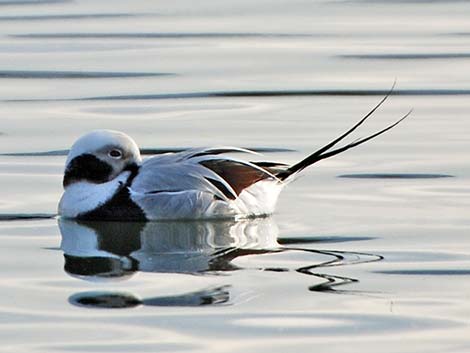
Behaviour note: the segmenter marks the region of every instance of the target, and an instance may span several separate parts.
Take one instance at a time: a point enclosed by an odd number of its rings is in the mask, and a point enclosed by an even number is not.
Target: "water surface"
[[[24,0],[0,2],[0,117],[0,196],[1,282],[0,316],[2,352],[289,352],[468,352],[470,272],[470,190],[469,143],[470,79],[468,41],[470,3],[463,1],[216,1],[189,2],[103,1]],[[398,79],[391,98],[350,141],[379,130],[414,108],[413,115],[385,136],[335,158],[318,163],[283,192],[275,216],[252,221],[112,224],[65,221],[55,217],[66,153],[75,139],[89,130],[101,128],[121,130],[134,137],[147,156],[196,146],[231,145],[248,147],[266,154],[259,159],[292,163],[341,134],[374,106]]]

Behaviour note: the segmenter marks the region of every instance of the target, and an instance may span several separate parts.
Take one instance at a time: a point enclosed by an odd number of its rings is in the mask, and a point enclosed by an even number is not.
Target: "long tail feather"
[[[409,116],[412,112],[412,110],[410,110],[410,111],[397,121],[396,122],[381,130],[367,137],[359,139],[347,145],[337,149],[328,152],[321,155],[315,162],[335,155],[354,147],[364,143],[386,132],[391,129],[397,125]]]
[[[339,137],[313,153],[301,161],[281,172],[277,176],[279,179],[284,180],[297,173],[309,166],[321,160],[328,158],[364,143],[388,131],[397,125],[409,116],[413,112],[411,110],[397,121],[383,129],[369,136],[358,139],[342,147],[333,150],[329,150],[339,142],[349,135],[361,125],[381,106],[390,95],[391,90],[376,106],[357,123],[351,128]]]
[[[339,142],[349,135],[353,132],[365,122],[391,95],[394,89],[396,82],[394,82],[390,90],[378,104],[372,109],[357,123],[347,131],[337,138],[323,147],[316,151],[311,155],[308,158],[312,157],[313,160],[315,156],[321,155],[324,152],[335,146]]]

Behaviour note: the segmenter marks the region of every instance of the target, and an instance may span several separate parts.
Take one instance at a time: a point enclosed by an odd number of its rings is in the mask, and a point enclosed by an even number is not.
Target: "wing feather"
[[[220,154],[232,152],[256,153],[242,148],[230,147],[217,147],[213,148],[197,148],[186,151],[155,156],[144,161],[131,185],[132,192],[141,193],[176,192],[186,190],[195,190],[208,192],[225,201],[236,199],[241,192],[246,188],[261,180],[268,179],[278,180],[276,176],[267,168],[248,162],[225,156],[221,157]]]

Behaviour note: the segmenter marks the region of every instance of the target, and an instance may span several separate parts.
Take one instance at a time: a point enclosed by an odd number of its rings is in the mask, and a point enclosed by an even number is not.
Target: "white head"
[[[67,158],[63,183],[65,187],[75,182],[82,181],[86,181],[98,184],[110,181],[126,170],[134,170],[142,161],[140,154],[139,148],[132,138],[121,132],[110,130],[96,130],[81,137],[73,144]]]

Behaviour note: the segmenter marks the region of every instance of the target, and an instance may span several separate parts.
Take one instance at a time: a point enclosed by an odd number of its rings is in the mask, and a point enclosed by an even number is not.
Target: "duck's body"
[[[59,213],[63,216],[71,218],[105,220],[154,220],[187,219],[230,218],[237,216],[259,216],[272,213],[281,190],[285,184],[272,173],[252,163],[221,156],[219,152],[246,152],[246,150],[234,148],[210,148],[206,149],[192,149],[184,152],[167,154],[150,158],[139,165],[132,163],[113,179],[102,184],[87,180],[78,181],[66,186],[59,207]],[[116,134],[111,131],[98,131],[99,135]],[[224,175],[230,172],[230,176]]]
[[[292,177],[309,165],[363,143],[389,130],[405,118],[370,136],[332,150],[335,145],[359,126],[383,103],[384,99],[368,114],[347,132],[298,163],[291,166],[278,163],[260,162],[250,162],[226,156],[227,152],[251,152],[240,148],[228,147],[193,149],[178,153],[173,153],[152,157],[142,162],[139,150],[135,142],[128,136],[120,132],[108,130],[98,130],[81,137],[72,147],[67,159],[63,183],[65,190],[59,205],[59,214],[64,217],[77,219],[134,221],[252,217],[266,215],[273,213],[279,194],[285,185],[292,181]]]

